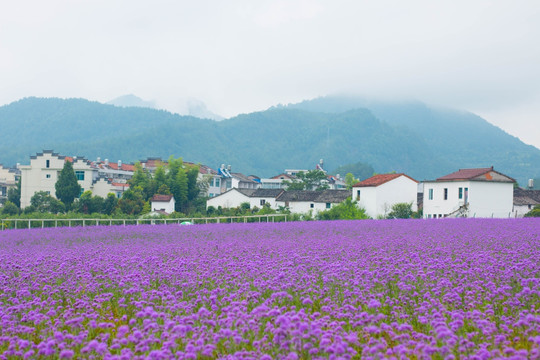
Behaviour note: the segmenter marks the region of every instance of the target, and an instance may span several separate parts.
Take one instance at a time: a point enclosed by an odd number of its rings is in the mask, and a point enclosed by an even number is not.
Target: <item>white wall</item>
[[[216,197],[211,198],[207,200],[207,208],[210,206],[217,208],[220,206],[223,208],[234,208],[240,206],[241,203],[246,202],[250,202],[250,198],[242,193],[235,189],[232,189]]]
[[[162,210],[169,214],[173,213],[175,210],[175,202],[174,198],[171,198],[171,200],[167,202],[161,201],[152,201],[151,204],[151,210],[153,211]]]
[[[514,217],[520,218],[522,217],[533,209],[534,206],[530,205],[514,205],[513,207],[513,211],[511,216]]]
[[[356,201],[359,189],[360,195],[359,206],[366,210],[366,214],[373,218],[380,216],[385,216],[390,212],[393,205],[399,203],[412,203],[412,210],[417,211],[417,195],[418,183],[403,175],[378,186],[353,187],[352,192],[352,199]]]
[[[444,182],[426,182],[424,188],[424,206],[423,208],[424,218],[433,217],[434,214],[443,216],[453,212],[465,203],[465,188],[468,188],[468,198],[469,208],[467,213],[469,217],[480,217],[484,218],[488,217],[505,218],[512,216],[513,200],[513,184],[509,183],[482,181],[453,181]],[[448,199],[444,201],[444,189],[448,188]],[[459,199],[459,188],[463,188],[463,199]],[[429,200],[429,189],[433,189],[433,200]]]
[[[250,197],[249,200],[250,204],[250,208],[256,207],[261,208],[265,205],[261,205],[261,200],[265,200],[265,203],[271,205],[269,206],[273,209],[277,209],[278,207],[276,202],[276,198],[272,197]]]
[[[511,216],[513,205],[513,183],[487,182],[483,182],[471,181],[470,185],[469,196],[470,205],[469,216],[474,217],[481,217],[486,218],[490,217],[499,218],[507,218]]]

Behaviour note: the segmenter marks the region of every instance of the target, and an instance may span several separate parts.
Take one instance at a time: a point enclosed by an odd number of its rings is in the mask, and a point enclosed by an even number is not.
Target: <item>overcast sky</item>
[[[0,106],[27,96],[53,97],[79,97],[104,102],[125,94],[134,94],[146,100],[154,100],[174,110],[186,97],[203,100],[210,110],[226,117],[329,94],[346,92],[372,96],[413,98],[432,104],[454,107],[474,112],[527,143],[540,147],[540,1],[412,0],[407,1],[367,0],[342,1],[274,0],[185,1],[181,0],[126,1],[106,0],[5,0],[0,9]]]

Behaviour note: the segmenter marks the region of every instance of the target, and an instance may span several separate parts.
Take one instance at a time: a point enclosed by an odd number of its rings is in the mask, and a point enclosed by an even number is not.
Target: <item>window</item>
[[[226,182],[226,188],[229,189],[232,187],[232,179],[227,179]]]
[[[78,198],[79,197],[84,193],[84,188],[81,188]]]
[[[444,188],[444,200],[447,200],[448,198],[448,188]]]
[[[464,199],[465,203],[469,202],[468,201],[468,187],[465,187],[464,194],[465,192]]]
[[[121,198],[122,194],[122,192],[121,191],[117,191],[116,194],[117,198]]]
[[[220,178],[215,178],[214,181],[215,187],[220,187]]]
[[[48,179],[51,178],[51,174],[46,174],[46,178]]]
[[[84,181],[84,171],[75,171],[75,174],[77,178],[77,180],[82,181]]]
[[[360,201],[361,190],[357,190],[357,194],[356,199],[358,201]]]
[[[458,190],[458,198],[461,199],[463,198],[463,189],[461,186]]]
[[[430,215],[429,213],[427,216],[428,219],[431,219],[432,217],[431,213]]]
[[[215,194],[213,193],[209,193],[209,196],[210,198],[215,196]]]
[[[312,202],[310,205],[310,208],[314,208],[314,204]]]
[[[266,201],[265,199],[261,199],[260,201],[260,205],[263,206],[265,205]]]
[[[330,209],[331,207],[331,203],[326,203],[326,209]]]
[[[49,195],[50,195],[50,191],[46,191],[46,194]]]
[[[46,160],[46,168],[49,168],[50,166],[50,160]]]
[[[428,194],[428,198],[429,200],[433,200],[433,189],[429,189]]]

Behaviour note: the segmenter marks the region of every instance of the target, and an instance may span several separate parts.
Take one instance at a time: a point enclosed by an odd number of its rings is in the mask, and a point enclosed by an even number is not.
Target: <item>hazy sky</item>
[[[105,102],[121,95],[132,93],[146,100],[155,100],[173,110],[185,97],[203,100],[211,111],[227,117],[323,95],[347,92],[373,96],[413,98],[424,102],[470,110],[526,142],[540,147],[540,1],[412,0],[407,1],[367,0],[345,1],[271,0],[188,1],[176,0],[130,1],[102,0],[5,0],[0,9],[0,106],[27,96],[54,97],[79,97]]]

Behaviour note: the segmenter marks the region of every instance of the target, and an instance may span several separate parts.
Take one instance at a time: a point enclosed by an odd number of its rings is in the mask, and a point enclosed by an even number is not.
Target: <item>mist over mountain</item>
[[[140,98],[132,94],[127,94],[129,95],[124,95],[116,98],[105,103],[108,104],[123,107],[137,107],[157,109],[155,101],[147,101]]]
[[[540,177],[540,150],[524,143],[472,113],[436,108],[417,102],[372,102],[350,97],[326,97],[239,116],[221,121],[178,115],[167,111],[140,107],[121,107],[80,99],[28,98],[0,107],[0,124],[5,134],[0,145],[0,164],[29,163],[29,156],[48,148],[65,155],[78,155],[93,159],[98,157],[131,162],[151,157],[183,157],[186,161],[199,162],[215,168],[224,163],[232,165],[234,171],[266,177],[280,173],[286,168],[313,168],[322,157],[325,162],[325,168],[331,171],[341,166],[360,162],[369,164],[379,173],[391,171],[405,172],[418,180],[432,179],[462,168],[491,166],[524,184],[528,178]]]

